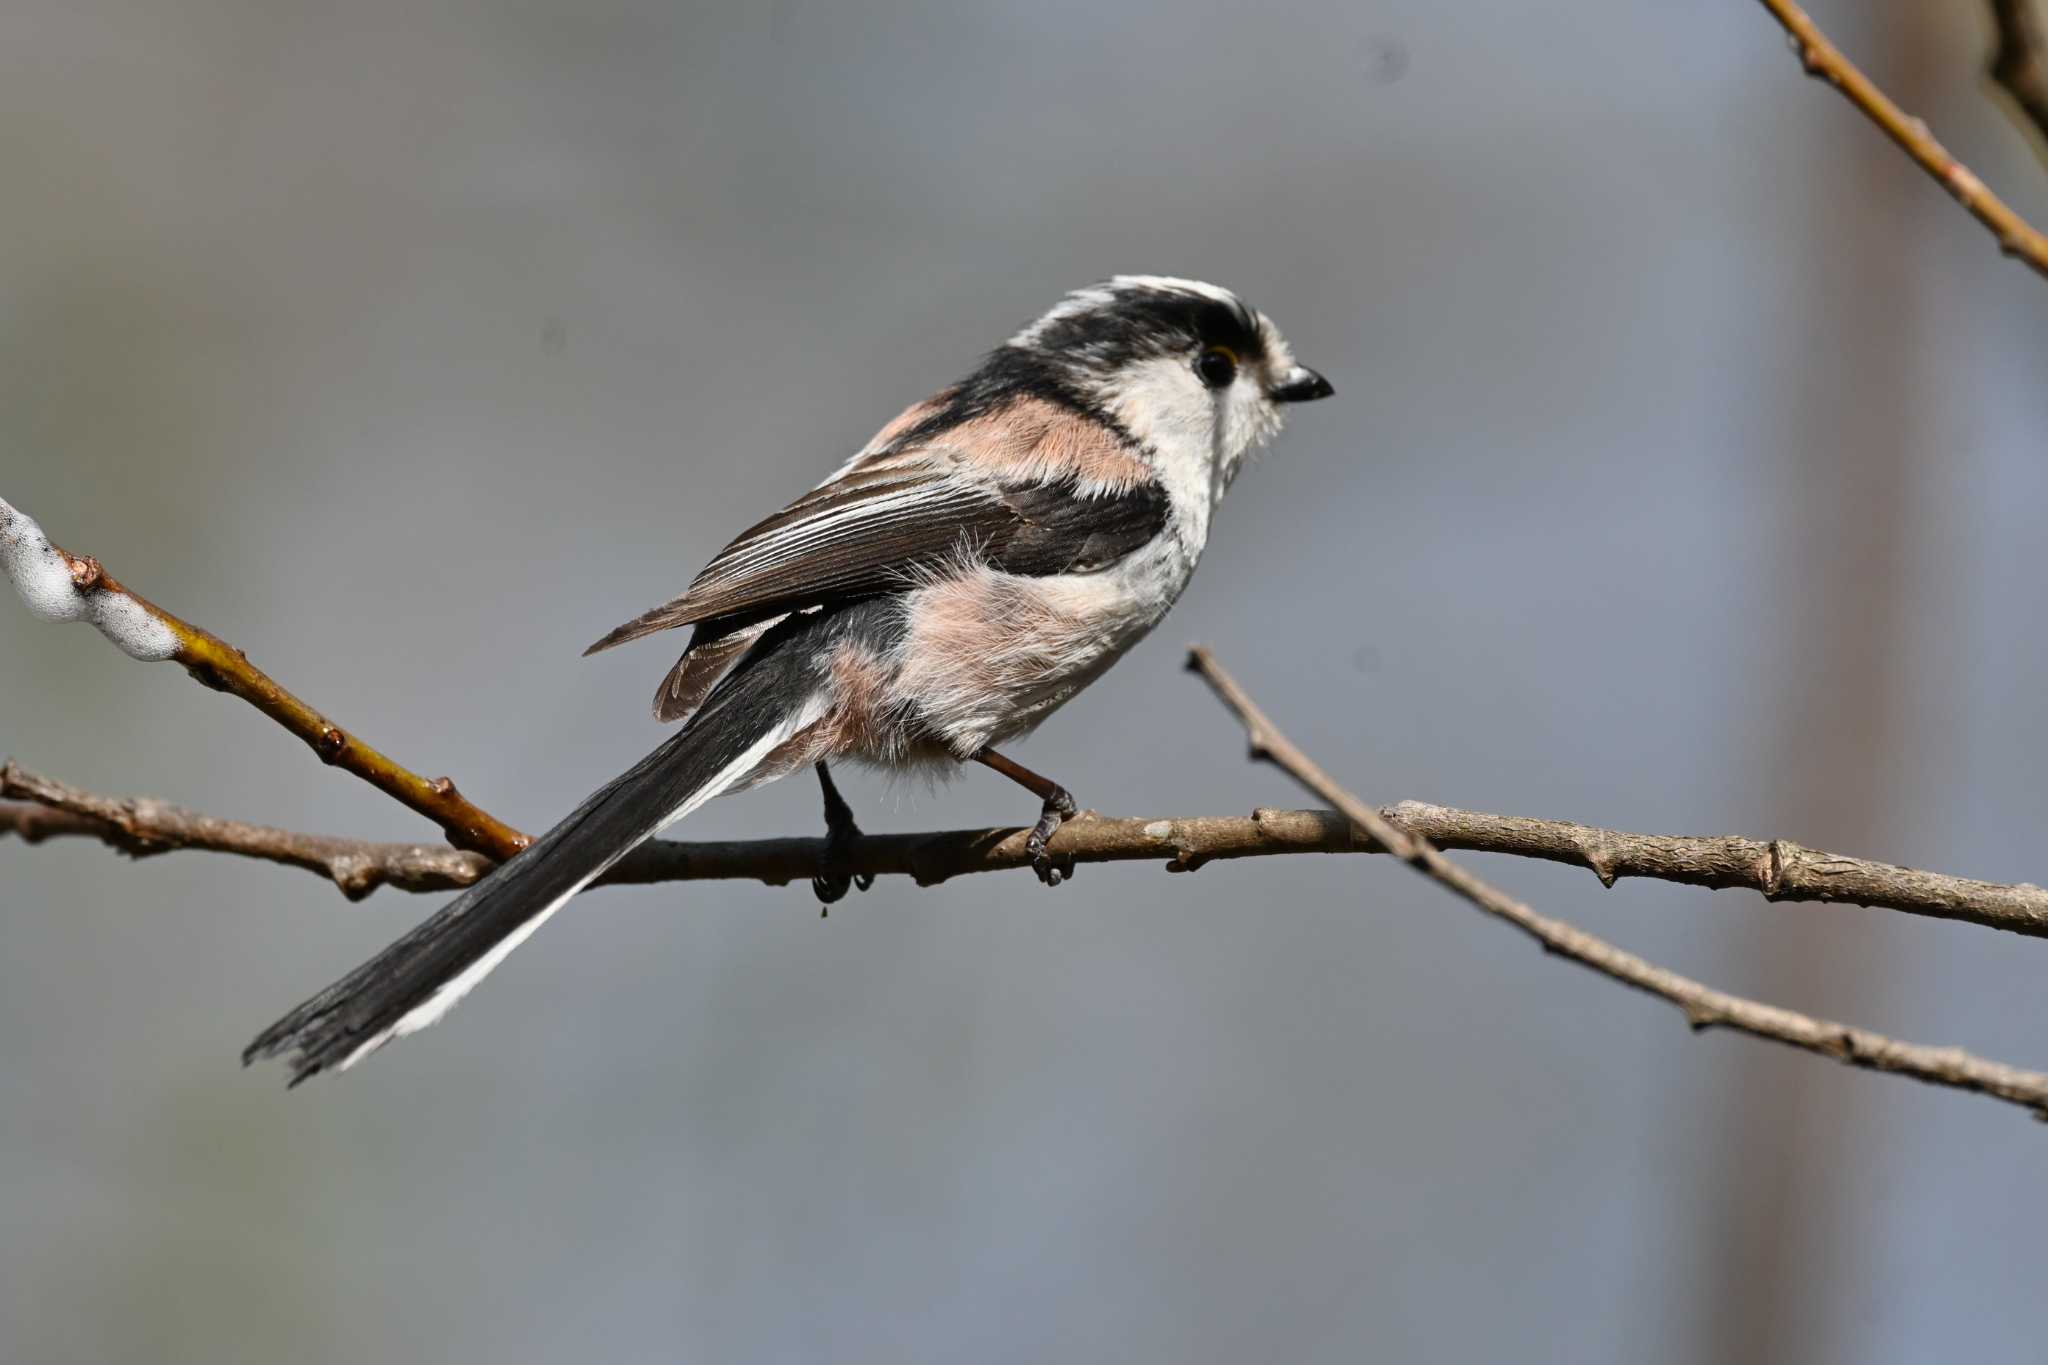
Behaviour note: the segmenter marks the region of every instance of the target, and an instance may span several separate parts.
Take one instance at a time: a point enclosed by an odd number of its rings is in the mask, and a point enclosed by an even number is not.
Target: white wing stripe
[[[865,538],[950,511],[988,504],[986,493],[963,487],[960,492],[946,495],[935,502],[929,493],[875,500],[798,522],[759,540],[737,544],[705,570],[691,590],[694,595],[797,561],[844,537],[849,526]]]

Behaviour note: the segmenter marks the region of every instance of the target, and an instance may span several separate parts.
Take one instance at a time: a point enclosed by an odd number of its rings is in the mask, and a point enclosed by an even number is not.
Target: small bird
[[[268,1027],[243,1053],[244,1063],[288,1053],[293,1085],[323,1070],[344,1070],[384,1044],[436,1022],[567,901],[635,847],[710,800],[813,766],[823,787],[829,842],[813,887],[826,904],[846,894],[850,879],[836,871],[859,830],[827,767],[842,758],[893,769],[981,764],[1027,788],[1042,804],[1027,843],[1035,872],[1049,886],[1062,880],[1046,842],[1077,806],[1067,789],[998,753],[1099,676],[1161,620],[1185,589],[1208,540],[1212,514],[1248,455],[1278,431],[1288,405],[1330,396],[1331,383],[1297,361],[1276,326],[1229,291],[1199,281],[1127,274],[1074,292],[990,354],[965,380],[904,411],[822,484],[736,538],[675,598],[610,631],[588,653],[688,624],[691,640],[656,692],[654,714],[683,728],[537,840],[375,957]]]

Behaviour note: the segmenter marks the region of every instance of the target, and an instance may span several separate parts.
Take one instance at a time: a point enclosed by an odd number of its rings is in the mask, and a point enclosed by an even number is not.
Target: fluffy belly
[[[1113,573],[1030,579],[979,568],[958,577],[913,591],[905,599],[905,631],[888,689],[894,701],[916,716],[921,728],[961,758],[1026,732],[1097,677],[1157,622],[1173,598],[1136,590],[1127,574]]]

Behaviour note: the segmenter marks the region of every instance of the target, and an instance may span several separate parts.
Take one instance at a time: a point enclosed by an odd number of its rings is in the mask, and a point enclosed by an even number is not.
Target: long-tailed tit
[[[1064,788],[997,753],[1096,678],[1160,621],[1185,588],[1208,538],[1211,516],[1247,454],[1278,431],[1287,405],[1330,395],[1331,384],[1298,362],[1273,324],[1226,290],[1196,281],[1125,275],[1073,293],[994,352],[966,379],[902,413],[824,483],[732,541],[679,596],[605,635],[593,652],[681,625],[694,628],[688,646],[655,695],[656,716],[686,722],[676,734],[539,839],[373,959],[292,1011],[251,1043],[243,1060],[290,1053],[295,1083],[325,1069],[345,1069],[389,1040],[432,1024],[576,893],[629,851],[709,800],[815,765],[823,785],[833,850],[858,833],[825,765],[840,758],[891,767],[983,764],[1028,788],[1043,804],[1029,841],[1037,874],[1050,886],[1060,879],[1045,842],[1076,806]],[[848,889],[830,856],[815,885],[828,903]]]

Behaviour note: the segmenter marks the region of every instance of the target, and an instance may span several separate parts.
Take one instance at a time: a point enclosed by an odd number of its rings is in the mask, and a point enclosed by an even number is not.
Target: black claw
[[[846,874],[833,871],[848,861],[861,834],[850,808],[838,791],[825,764],[821,762],[816,765],[823,793],[827,831],[825,848],[820,860],[820,870],[812,879],[812,886],[821,906],[821,917],[825,916],[829,907],[843,899],[854,886],[864,893],[874,884],[875,877],[873,873]]]
[[[1034,872],[1045,887],[1056,887],[1073,876],[1073,862],[1069,859],[1056,863],[1048,848],[1048,841],[1064,821],[1077,813],[1078,808],[1071,794],[1057,785],[1044,802],[1040,817],[1027,837],[1027,849]]]

